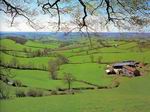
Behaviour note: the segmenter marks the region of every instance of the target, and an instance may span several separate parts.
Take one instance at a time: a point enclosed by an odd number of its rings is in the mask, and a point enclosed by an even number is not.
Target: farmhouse
[[[113,64],[110,66],[108,66],[107,70],[106,68],[106,73],[109,74],[121,74],[127,76],[140,76],[140,70],[139,72],[136,68],[139,63],[134,61],[121,61],[123,62]]]
[[[123,74],[127,75],[128,76],[140,76],[140,71],[135,68],[127,66],[124,66],[122,70],[123,70]]]

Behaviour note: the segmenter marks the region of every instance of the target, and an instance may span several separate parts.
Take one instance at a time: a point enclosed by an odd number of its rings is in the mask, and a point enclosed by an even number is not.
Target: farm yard
[[[90,44],[88,38],[79,38],[75,40],[64,40],[52,39],[43,41],[38,39],[29,39],[17,37],[7,38],[1,38],[0,43],[0,64],[1,70],[0,75],[1,91],[0,111],[3,112],[59,112],[119,112],[149,112],[150,108],[150,57],[150,40],[146,39],[143,41],[135,38],[131,39],[129,38],[125,39],[105,38],[107,39],[95,37],[91,38],[92,40],[92,44]],[[108,75],[105,70],[107,69],[107,65],[124,61],[129,61],[127,60],[132,60],[143,63],[143,67],[137,69],[143,74],[137,77],[131,77],[119,75]]]

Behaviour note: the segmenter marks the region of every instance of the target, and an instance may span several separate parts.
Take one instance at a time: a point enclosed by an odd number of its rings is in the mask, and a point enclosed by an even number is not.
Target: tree
[[[26,48],[23,48],[23,52],[27,53],[28,52]]]
[[[57,64],[60,65],[64,64],[68,64],[69,62],[68,58],[62,55],[59,55],[56,61]]]
[[[70,73],[64,73],[64,81],[67,85],[68,83],[68,90],[71,90],[71,86],[73,82],[74,80],[75,82],[75,80],[74,76]]]
[[[102,61],[103,57],[102,56],[98,56],[98,61],[96,61],[100,64]]]
[[[90,55],[91,62],[94,63],[94,56],[92,55]]]
[[[49,67],[48,71],[49,69],[49,74],[52,80],[53,78],[53,80],[57,79],[57,75],[58,65],[55,61],[49,61],[48,64],[48,69]]]

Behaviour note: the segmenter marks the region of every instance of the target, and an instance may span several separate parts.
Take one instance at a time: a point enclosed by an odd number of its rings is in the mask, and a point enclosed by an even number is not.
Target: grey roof
[[[112,65],[114,66],[135,66],[135,62],[122,62],[120,63],[116,63]]]

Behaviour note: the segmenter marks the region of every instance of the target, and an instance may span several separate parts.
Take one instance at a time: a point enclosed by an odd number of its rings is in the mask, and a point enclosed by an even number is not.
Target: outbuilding
[[[107,67],[106,72],[108,74],[121,74],[125,76],[140,76],[141,75],[139,70],[137,70],[137,64],[138,64],[140,63],[130,60],[126,61],[124,61],[117,63],[112,64],[111,66]]]
[[[124,75],[127,76],[140,76],[140,71],[135,68],[127,66],[124,66],[122,70]]]

